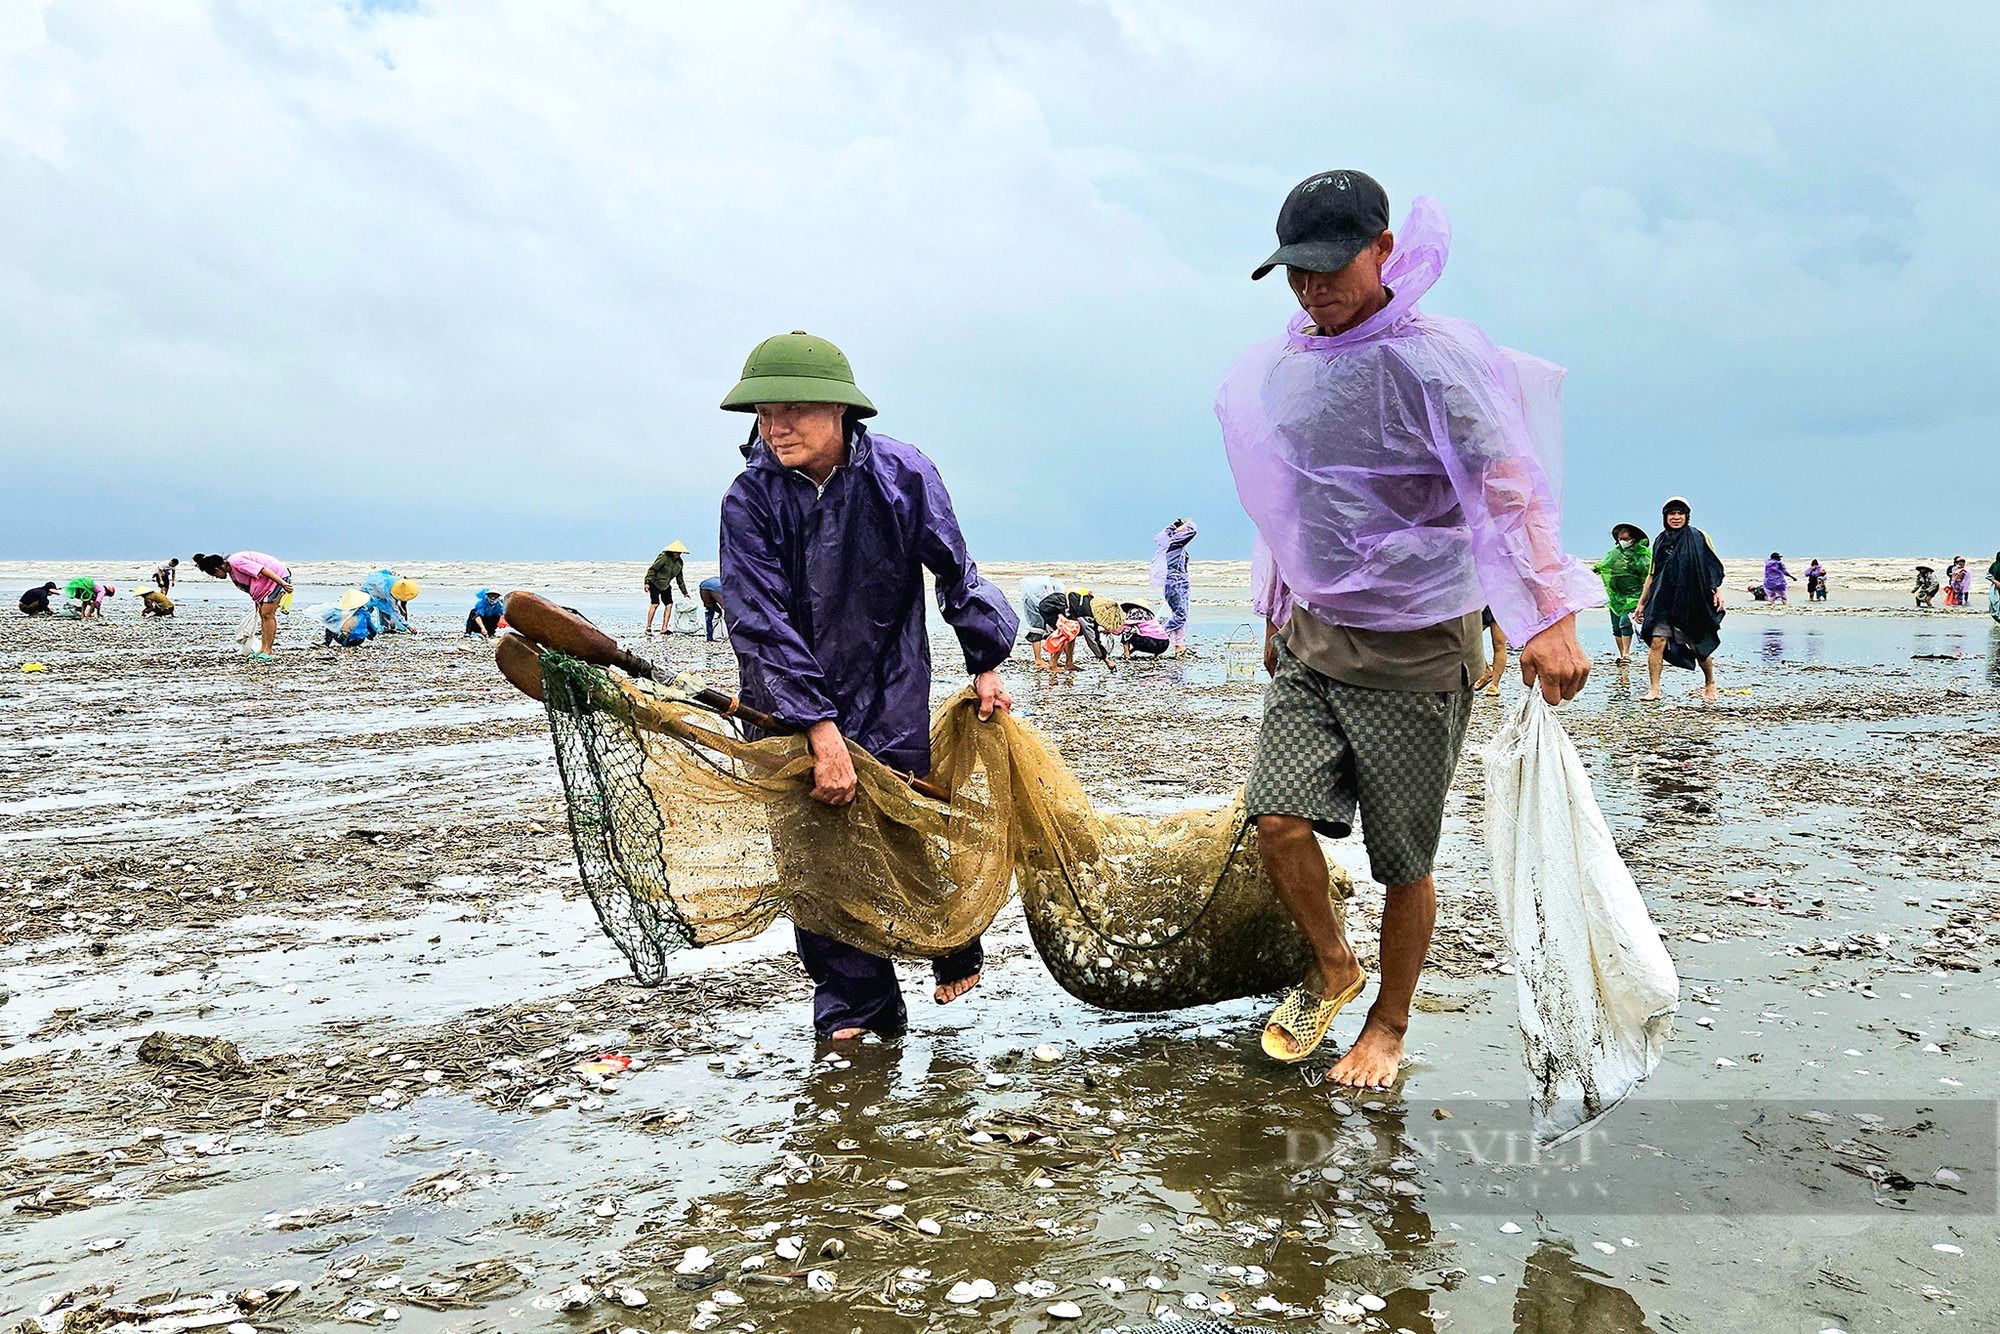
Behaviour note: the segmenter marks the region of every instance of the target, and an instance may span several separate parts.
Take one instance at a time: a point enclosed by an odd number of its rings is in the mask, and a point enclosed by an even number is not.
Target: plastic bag
[[[1526,1059],[1535,1087],[1532,1099],[1535,1139],[1548,1147],[1588,1129],[1658,1066],[1680,992],[1675,969],[1594,800],[1587,771],[1551,709],[1536,691],[1529,692],[1484,749],[1486,833],[1492,887],[1514,958]]]
[[[702,627],[701,613],[696,604],[690,601],[683,601],[675,605],[672,615],[672,630],[676,633],[697,633]]]
[[[254,604],[238,622],[234,637],[242,653],[253,654],[261,650],[261,618],[257,608]]]

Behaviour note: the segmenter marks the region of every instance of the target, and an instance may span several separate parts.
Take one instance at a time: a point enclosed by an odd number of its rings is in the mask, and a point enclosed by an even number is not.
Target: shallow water
[[[1090,1010],[1053,987],[1010,908],[989,935],[990,971],[966,1001],[935,1007],[910,967],[911,1033],[837,1052],[812,1039],[783,924],[760,940],[671,961],[685,992],[626,986],[561,853],[559,807],[537,712],[497,684],[480,646],[446,635],[284,657],[263,675],[212,646],[237,608],[220,601],[172,627],[39,626],[0,641],[9,663],[31,649],[55,670],[14,681],[0,733],[0,835],[16,844],[0,964],[14,997],[0,1012],[14,1125],[0,1179],[0,1309],[11,1326],[55,1289],[105,1285],[113,1302],[299,1280],[301,1293],[260,1323],[299,1330],[356,1321],[415,1329],[692,1329],[720,1290],[718,1329],[1048,1329],[1051,1302],[1075,1301],[1089,1330],[1232,1303],[1243,1328],[1329,1327],[1325,1304],[1375,1295],[1380,1329],[1910,1329],[1993,1321],[1995,942],[1950,968],[1930,947],[1955,914],[1989,925],[1996,828],[1973,799],[1994,755],[1990,632],[1892,617],[1731,614],[1720,666],[1724,703],[1703,709],[1685,673],[1655,709],[1605,661],[1567,719],[1682,972],[1687,1000],[1665,1065],[1576,1157],[1531,1153],[1513,986],[1492,946],[1473,749],[1449,806],[1440,864],[1441,923],[1401,1085],[1390,1095],[1342,1092],[1266,1062],[1254,1044],[1265,1001],[1142,1017]],[[1240,608],[1197,607],[1193,659],[1047,680],[1014,663],[1008,683],[1103,801],[1141,810],[1224,799],[1254,737],[1258,692],[1224,684],[1221,646],[1246,619]],[[308,1117],[205,1122],[201,1100],[134,1083],[136,1039],[157,1028],[230,1037],[250,1056],[295,1053],[303,1108],[329,1055],[383,1049],[442,1067],[462,1032],[490,1023],[556,1049],[549,1086],[583,1091],[546,1109],[417,1072],[393,1109],[338,1090]],[[512,1276],[459,1308],[417,1286],[483,1260]],[[646,652],[729,679],[727,648],[654,638]],[[1353,841],[1330,849],[1358,878],[1357,941],[1369,940],[1378,892]],[[606,1090],[567,1069],[604,1049],[645,1058]],[[554,1294],[575,1283],[644,1290],[642,1309],[595,1290],[585,1312],[551,1310]],[[83,1208],[23,1209],[51,1181],[98,1180]],[[608,597],[574,603],[634,641],[640,604]],[[532,821],[553,831],[530,857],[480,834]],[[33,1110],[53,1082],[98,1106],[57,1117]],[[997,1295],[963,1311],[945,1293],[968,1278],[990,1279]],[[67,906],[114,913],[53,931],[27,924]],[[113,852],[138,891],[76,871]],[[1841,957],[1799,952],[1858,932],[1871,943]],[[673,1272],[697,1244],[719,1258],[705,1275]],[[1328,1053],[1355,1035],[1359,1008],[1340,1017]],[[796,1233],[804,1258],[779,1261],[772,1243]],[[834,1293],[807,1291],[808,1269],[834,1274]]]

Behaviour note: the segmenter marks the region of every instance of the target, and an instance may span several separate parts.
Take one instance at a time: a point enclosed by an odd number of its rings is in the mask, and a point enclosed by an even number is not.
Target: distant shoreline
[[[532,588],[570,596],[638,594],[650,558],[630,561],[303,561],[291,566],[297,582],[315,587],[350,587],[384,564],[437,589]],[[1975,565],[1972,605],[1961,609],[1938,606],[1929,614],[1916,609],[1908,592],[1918,562],[1943,569],[1949,557],[1839,558],[1825,560],[1833,601],[1815,606],[1806,604],[1803,578],[1795,585],[1791,612],[1906,611],[1912,615],[1986,612],[1984,560]],[[981,573],[1010,591],[1025,576],[1045,575],[1075,586],[1136,593],[1148,587],[1148,561],[982,561]],[[0,591],[25,588],[33,581],[89,575],[135,590],[149,586],[150,574],[161,559],[0,561]],[[1249,599],[1250,562],[1195,560],[1190,569],[1195,602],[1242,604]],[[1732,611],[1771,610],[1751,600],[1745,588],[1762,582],[1761,560],[1725,560],[1725,597]],[[196,571],[184,555],[180,578],[192,588],[222,587]],[[690,561],[686,569],[690,586],[718,570],[714,561]],[[1794,574],[1801,574],[1808,560],[1787,561]]]

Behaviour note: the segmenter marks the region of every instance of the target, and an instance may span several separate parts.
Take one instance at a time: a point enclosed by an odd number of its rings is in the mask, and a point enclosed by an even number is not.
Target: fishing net
[[[728,719],[654,693],[652,687],[554,653],[541,656],[544,692],[583,882],[606,932],[648,986],[664,980],[668,953],[754,937],[782,913],[801,926],[883,956],[933,958],[950,954],[984,931],[1018,886],[1034,945],[1060,986],[1091,1004],[1132,1012],[1171,1009],[1274,991],[1298,981],[1312,960],[1310,947],[1272,891],[1240,805],[1147,818],[1096,812],[1059,755],[1032,726],[1003,712],[981,723],[969,690],[946,702],[933,720],[931,782],[953,794],[949,804],[927,799],[865,752],[852,750],[859,791],[852,805],[832,808],[811,799],[813,761],[802,736],[744,739]],[[1352,887],[1335,869],[1336,909]]]

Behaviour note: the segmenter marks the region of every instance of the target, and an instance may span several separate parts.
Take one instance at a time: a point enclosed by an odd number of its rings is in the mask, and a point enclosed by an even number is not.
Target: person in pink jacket
[[[289,568],[271,556],[246,550],[229,556],[197,553],[193,558],[196,566],[211,577],[228,580],[250,595],[261,621],[261,650],[252,657],[258,661],[271,661],[276,634],[276,614],[281,598],[292,591]]]

